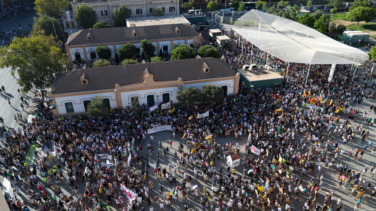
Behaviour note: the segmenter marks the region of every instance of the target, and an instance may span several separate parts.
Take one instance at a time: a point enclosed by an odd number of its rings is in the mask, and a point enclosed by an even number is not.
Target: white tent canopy
[[[286,62],[312,64],[361,64],[369,59],[368,55],[364,52],[358,49],[346,45],[334,40],[319,32],[311,28],[291,20],[256,10],[251,10],[238,19],[234,25],[233,30],[262,50]]]

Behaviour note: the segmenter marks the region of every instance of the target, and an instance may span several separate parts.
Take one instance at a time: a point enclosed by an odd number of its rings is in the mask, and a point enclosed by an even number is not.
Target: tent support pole
[[[305,85],[307,85],[308,77],[309,79],[310,68],[311,64],[309,64],[309,66],[306,80]]]
[[[289,81],[288,77],[289,67],[290,65],[288,61],[288,64],[286,72],[286,77],[288,83]]]

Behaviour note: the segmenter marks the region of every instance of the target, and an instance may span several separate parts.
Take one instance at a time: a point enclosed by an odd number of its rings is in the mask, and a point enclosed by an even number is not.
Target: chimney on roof
[[[88,83],[88,81],[89,79],[87,74],[83,73],[80,78],[81,84],[83,85],[87,85]]]
[[[209,73],[210,72],[210,68],[204,61],[203,66],[204,73]]]
[[[178,27],[175,28],[175,33],[178,34],[180,34],[180,31]]]
[[[90,32],[87,34],[87,40],[92,40],[92,36]]]
[[[133,37],[137,37],[137,31],[136,33],[135,29],[133,29],[132,34]]]

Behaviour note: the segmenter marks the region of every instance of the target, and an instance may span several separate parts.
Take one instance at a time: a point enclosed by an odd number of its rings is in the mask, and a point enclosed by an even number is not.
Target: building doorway
[[[221,86],[221,88],[222,88],[224,92],[224,96],[227,96],[228,92],[228,86]]]
[[[78,52],[77,52],[73,55],[75,56],[75,60],[78,62],[81,62],[81,54]]]

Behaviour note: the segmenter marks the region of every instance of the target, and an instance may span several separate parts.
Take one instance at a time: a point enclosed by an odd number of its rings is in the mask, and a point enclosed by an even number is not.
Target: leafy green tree
[[[87,108],[87,113],[88,111],[89,116],[97,116],[95,117],[106,115],[108,113],[108,109],[107,108],[103,102],[103,97],[101,96],[95,96],[90,103]]]
[[[143,51],[145,55],[150,56],[148,57],[154,56],[155,48],[155,47],[150,40],[147,40],[145,39],[141,41],[141,45],[142,51]]]
[[[95,67],[102,67],[111,66],[111,62],[105,59],[98,59],[98,60],[94,62],[92,66]]]
[[[345,26],[341,24],[337,26],[337,29],[338,33],[342,34],[346,29],[346,26]]]
[[[224,90],[218,86],[217,86],[210,84],[208,84],[203,86],[202,91],[203,101],[208,102],[212,102],[212,104],[215,102],[220,102],[223,98],[224,94]]]
[[[85,29],[92,28],[93,26],[97,21],[97,16],[95,11],[93,7],[86,4],[81,4],[75,7],[75,18],[79,26],[80,26]]]
[[[266,10],[267,8],[267,2],[265,1],[257,1],[256,4],[256,8],[259,9]]]
[[[56,33],[59,40],[63,40],[64,38],[64,31],[60,24],[58,20],[54,18],[53,17],[51,21],[51,18],[45,15],[39,15],[38,17],[34,17],[34,23],[32,26],[32,33],[30,34],[36,35],[42,31],[46,35],[51,35],[55,37],[55,31],[56,29]],[[54,31],[54,27],[55,25],[55,29]],[[52,22],[53,20],[53,24]]]
[[[115,24],[116,27],[125,27],[126,25],[126,19],[130,17],[130,10],[125,6],[121,4],[119,7],[115,8],[113,12],[113,17]]]
[[[368,54],[370,58],[370,60],[375,61],[376,59],[376,46],[372,46],[370,52]]]
[[[104,21],[100,21],[100,22],[95,23],[93,27],[94,29],[107,28],[112,28],[112,26],[108,24],[108,23]]]
[[[157,56],[155,57],[151,57],[150,59],[152,64],[153,63],[162,62],[162,61],[161,57]]]
[[[232,7],[235,9],[233,10],[238,10],[239,5],[241,1],[244,1],[242,0],[232,0],[231,8]]]
[[[356,1],[356,3],[351,6],[348,11],[350,12],[351,11],[358,7],[371,7],[371,6],[368,2],[364,1]]]
[[[125,59],[121,62],[121,65],[138,64],[138,61],[133,59]]]
[[[137,52],[137,48],[132,44],[128,43],[123,45],[118,49],[118,51],[119,59],[122,60],[126,59],[130,59],[134,57]]]
[[[309,7],[313,6],[313,2],[310,0],[307,1],[307,6]]]
[[[161,7],[156,8],[153,12],[153,15],[156,16],[164,16],[163,8]]]
[[[203,45],[205,46],[201,46],[197,52],[201,57],[209,57],[220,58],[220,54],[217,49],[213,46],[207,45]]]
[[[185,2],[180,6],[182,10],[187,10],[193,8],[194,6],[192,2]]]
[[[336,24],[334,23],[330,23],[330,24],[328,29],[330,33],[335,33],[337,30]]]
[[[202,102],[203,97],[202,92],[199,88],[195,87],[189,87],[184,90],[178,90],[176,97],[178,101],[188,106],[192,106],[193,105],[197,102]]]
[[[323,14],[322,10],[316,10],[313,14],[312,12],[312,16],[313,16],[315,20],[318,20]]]
[[[10,67],[12,75],[17,70],[20,77],[18,82],[23,88],[23,92],[27,92],[31,90],[33,86],[42,88],[46,87],[50,87],[54,77],[54,74],[59,73],[64,71],[63,65],[67,62],[66,56],[61,52],[60,45],[53,36],[47,36],[40,33],[39,34],[21,38],[17,37],[14,38],[9,46],[4,46],[0,48],[0,55],[4,55],[0,59],[0,68]]]
[[[171,60],[178,60],[194,58],[197,55],[194,49],[192,48],[190,48],[186,45],[179,45],[179,46],[172,50],[171,53]]]
[[[328,22],[324,16],[322,16],[317,20],[315,21],[314,26],[315,29],[320,32],[323,33],[327,32],[327,28],[328,28],[327,26]]]
[[[211,11],[217,10],[219,6],[218,7],[218,2],[214,1],[210,1],[207,5],[207,9]]]
[[[277,9],[278,8],[282,9],[288,7],[289,3],[288,5],[288,1],[286,1],[280,0],[277,5]]]
[[[347,15],[347,20],[352,21],[350,22],[356,21],[359,26],[359,22],[362,21],[368,22],[372,21],[375,16],[375,11],[373,8],[369,7],[364,7],[360,6],[350,11]]]
[[[111,58],[111,51],[109,47],[107,46],[100,46],[98,47],[97,47],[95,51],[98,56],[100,59],[104,59],[107,60]]]
[[[299,17],[299,21],[298,22],[309,27],[313,28],[315,23],[315,21],[314,17],[312,17],[309,13],[305,13],[304,15]]]
[[[343,0],[328,0],[328,6],[336,8],[338,10],[342,5]]]
[[[243,1],[242,0],[239,4],[238,11],[244,11],[245,9],[245,5]]]
[[[40,14],[45,14],[52,17],[56,18],[60,18],[58,17],[61,16],[63,10],[64,10],[69,6],[70,0],[35,0],[35,3],[34,1],[36,11]]]

